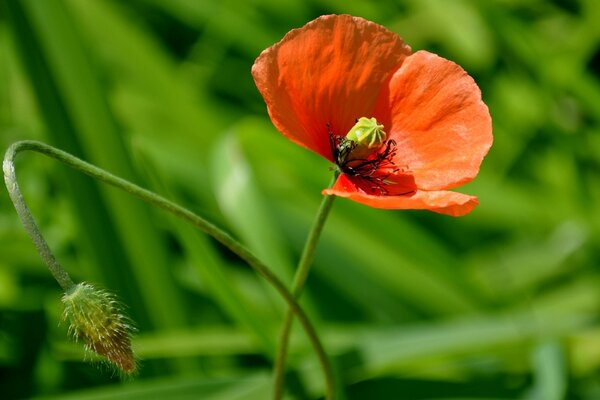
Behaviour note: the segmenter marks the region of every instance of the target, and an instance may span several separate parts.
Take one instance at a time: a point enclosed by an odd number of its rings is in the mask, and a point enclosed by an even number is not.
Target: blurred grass
[[[428,49],[461,64],[478,82],[494,119],[495,142],[478,178],[460,190],[479,196],[481,205],[467,217],[456,219],[419,211],[396,212],[370,209],[344,200],[337,200],[320,244],[304,302],[321,330],[349,399],[600,399],[600,330],[596,319],[600,308],[600,78],[600,4],[594,0],[394,1],[276,0],[224,1],[8,0],[0,4],[0,142],[3,149],[16,139],[44,139],[180,202],[228,229],[257,253],[288,283],[330,172],[326,162],[285,140],[271,125],[249,72],[255,56],[290,30],[323,13],[353,13],[378,22],[400,34],[415,49]],[[0,196],[0,392],[3,398],[144,398],[268,399],[270,359],[282,313],[282,302],[237,259],[206,237],[123,195],[31,154],[19,159],[19,174],[27,200],[57,256],[78,279],[95,281],[117,292],[127,303],[141,330],[134,344],[143,360],[140,376],[128,382],[85,362],[80,347],[66,342],[66,327],[60,323],[59,290],[42,266],[16,218],[5,191]],[[300,330],[296,327],[290,360],[293,371],[289,380],[296,398],[318,397],[323,386],[315,360]]]

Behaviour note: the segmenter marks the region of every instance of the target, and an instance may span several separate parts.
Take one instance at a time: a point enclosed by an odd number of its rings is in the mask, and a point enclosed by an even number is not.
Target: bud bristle
[[[64,305],[64,319],[69,320],[69,332],[77,342],[80,338],[84,342],[86,349],[94,352],[103,357],[127,375],[136,372],[137,364],[131,346],[131,334],[133,329],[127,317],[121,312],[119,303],[111,293],[98,289],[88,283],[79,283],[68,290],[62,298]]]

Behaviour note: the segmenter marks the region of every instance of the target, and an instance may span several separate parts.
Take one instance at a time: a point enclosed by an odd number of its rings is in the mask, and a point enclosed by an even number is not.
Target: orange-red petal
[[[465,215],[471,211],[478,205],[478,201],[476,197],[450,191],[429,191],[417,190],[409,195],[396,195],[382,196],[367,194],[355,185],[350,178],[345,175],[341,175],[332,188],[323,190],[323,194],[339,196],[344,197],[371,207],[386,209],[424,209],[439,213],[457,217]]]
[[[264,98],[271,118],[276,128],[291,140],[327,158],[332,160],[328,136],[328,125],[335,134],[344,136],[358,118],[371,115],[379,94],[385,83],[411,51],[399,36],[379,25],[361,18],[344,15],[328,15],[317,18],[301,28],[290,31],[280,42],[262,52],[253,65],[252,72],[256,85]]]
[[[390,138],[397,142],[397,165],[407,168],[414,177],[415,183],[419,189],[430,190],[449,189],[463,184],[473,179],[477,174],[483,158],[492,144],[492,130],[491,119],[487,106],[482,102],[480,90],[471,77],[458,65],[434,54],[424,51],[419,51],[406,58],[404,62],[392,77],[387,88],[382,93],[376,106],[375,115],[385,126]]]

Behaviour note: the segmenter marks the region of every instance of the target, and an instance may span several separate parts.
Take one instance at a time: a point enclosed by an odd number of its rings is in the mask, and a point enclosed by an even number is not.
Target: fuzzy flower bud
[[[378,121],[374,118],[361,117],[349,131],[345,138],[347,142],[349,141],[353,143],[353,148],[349,158],[352,159],[360,159],[365,158],[383,145],[387,138],[387,134],[383,131],[384,126],[378,123]]]
[[[133,329],[127,317],[122,314],[119,304],[113,295],[108,292],[98,289],[87,283],[79,283],[70,288],[61,299],[64,304],[64,319],[69,321],[69,333],[77,340],[82,339],[87,350],[92,351],[105,358],[112,364],[128,375],[136,371],[137,364],[131,346],[131,333]]]

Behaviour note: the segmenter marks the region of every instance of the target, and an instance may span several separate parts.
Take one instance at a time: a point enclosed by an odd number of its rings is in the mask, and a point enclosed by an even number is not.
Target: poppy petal
[[[335,134],[345,136],[357,118],[371,115],[380,91],[391,75],[411,51],[399,36],[379,25],[361,18],[344,15],[328,15],[317,18],[301,28],[290,31],[281,41],[262,52],[252,67],[252,73],[257,87],[265,99],[270,117],[278,130],[291,140],[333,161],[329,141],[328,128]]]
[[[492,144],[492,128],[491,119],[487,106],[482,102],[480,90],[472,78],[458,65],[434,54],[424,51],[418,51],[407,58],[391,78],[387,90],[383,90],[376,107],[375,116],[386,126],[389,137],[395,140],[397,145],[396,165],[406,167],[414,175],[415,183],[420,189],[431,190],[440,190],[453,188],[470,181],[476,176],[483,158]]]
[[[323,190],[323,194],[344,197],[354,201],[374,208],[391,209],[424,209],[439,213],[457,217],[465,215],[474,209],[478,204],[477,197],[467,195],[460,193],[449,191],[428,191],[418,190],[406,195],[398,195],[380,196],[368,194],[363,191],[357,186],[346,175],[341,175],[332,188]]]

